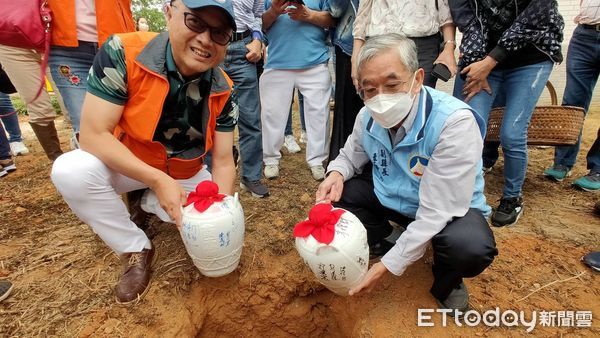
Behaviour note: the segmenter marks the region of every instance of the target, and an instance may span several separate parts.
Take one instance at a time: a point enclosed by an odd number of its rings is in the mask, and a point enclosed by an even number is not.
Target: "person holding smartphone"
[[[454,52],[456,46],[455,39],[455,28],[447,0],[361,0],[353,29],[354,41],[352,56],[352,76],[354,84],[358,88],[356,69],[356,60],[359,52],[367,39],[371,37],[387,33],[400,33],[410,38],[417,46],[419,65],[425,72],[424,85],[434,88],[438,79],[433,74],[446,78],[450,78],[456,74],[456,63]],[[439,65],[434,73],[434,67]]]
[[[307,135],[306,160],[315,180],[323,180],[325,171],[323,165],[328,153],[329,109],[329,102],[331,86],[331,79],[327,65],[329,53],[326,43],[327,34],[325,28],[335,25],[335,21],[328,11],[329,5],[327,0],[300,0],[294,1],[266,0],[263,18],[263,26],[269,42],[267,60],[259,82],[262,109],[261,114],[263,137],[263,161],[265,165],[264,174],[266,178],[272,179],[279,176],[280,149],[284,141],[284,132],[292,98],[293,89],[297,88],[304,97],[304,109]]]

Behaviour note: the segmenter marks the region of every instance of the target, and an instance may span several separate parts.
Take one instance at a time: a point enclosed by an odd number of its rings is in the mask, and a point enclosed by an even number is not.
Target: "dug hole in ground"
[[[0,336],[163,337],[296,337],[519,336],[527,334],[525,327],[458,326],[450,320],[444,328],[440,316],[433,315],[433,327],[417,327],[417,309],[437,309],[437,304],[428,291],[432,281],[430,252],[414,264],[400,277],[386,276],[372,293],[355,297],[340,297],[322,288],[295,250],[292,229],[297,222],[305,218],[312,204],[317,185],[304,161],[304,152],[283,155],[279,180],[268,181],[271,197],[256,200],[245,193],[240,194],[246,218],[246,235],[239,269],[224,277],[210,278],[200,275],[187,254],[176,228],[153,219],[158,232],[154,240],[158,255],[150,290],[139,304],[125,307],[115,304],[113,289],[121,270],[118,259],[87,226],[75,217],[48,179],[51,166],[33,135],[27,129],[26,117],[21,119],[30,154],[16,158],[18,170],[0,181],[0,278],[10,279],[15,285],[12,296],[0,303]],[[582,265],[579,259],[587,252],[600,249],[600,219],[592,210],[600,195],[576,190],[569,185],[574,179],[586,173],[584,155],[593,142],[600,123],[600,107],[595,106],[586,120],[582,150],[572,177],[558,184],[542,178],[542,172],[552,161],[553,149],[530,148],[528,173],[524,187],[525,211],[518,224],[508,228],[493,228],[500,254],[491,266],[478,277],[466,280],[472,308],[482,313],[490,309],[524,311],[528,318],[533,311],[593,311],[591,327],[549,327],[538,324],[531,334],[535,336],[600,336],[600,275]],[[486,195],[490,204],[496,206],[501,195],[503,179],[501,160],[486,177]],[[68,149],[69,130],[58,120],[63,149]]]

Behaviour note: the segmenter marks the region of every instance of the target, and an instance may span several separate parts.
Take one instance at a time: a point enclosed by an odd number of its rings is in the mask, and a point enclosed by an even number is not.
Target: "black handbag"
[[[0,92],[7,94],[12,94],[17,92],[15,88],[11,82],[8,76],[4,70],[2,68],[0,64]]]

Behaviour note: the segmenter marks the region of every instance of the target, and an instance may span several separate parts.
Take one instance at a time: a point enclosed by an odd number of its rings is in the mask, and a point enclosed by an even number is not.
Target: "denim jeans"
[[[8,139],[9,142],[22,142],[22,136],[16,111],[10,99],[9,95],[4,93],[0,92],[0,117],[9,136]]]
[[[498,160],[499,156],[499,152],[500,142],[498,141],[484,141],[484,147],[482,152],[483,168],[492,168]],[[497,93],[491,108],[504,107],[506,100],[504,92],[501,90],[497,92]]]
[[[85,97],[87,86],[87,78],[95,56],[98,50],[98,45],[94,42],[79,41],[79,47],[70,47],[52,46],[50,51],[49,64],[52,76],[61,95],[68,113],[75,133],[79,133],[82,104]]]
[[[583,107],[587,114],[592,97],[594,88],[600,74],[600,32],[579,26],[575,30],[569,44],[567,58],[567,80],[562,105],[571,106]],[[575,165],[581,142],[581,132],[576,144],[572,146],[558,146],[555,150],[554,165],[562,165],[571,168]],[[600,172],[600,154],[591,154],[588,158],[588,166]]]
[[[300,120],[301,125],[301,129],[305,131],[306,130],[304,116],[304,99],[303,95],[299,92],[298,93],[298,101]],[[293,102],[292,100],[292,105],[290,105],[290,109],[289,113],[284,134],[285,136],[292,135],[293,135],[292,124],[292,110]]]
[[[532,113],[547,81],[553,66],[552,61],[545,61],[540,63],[509,69],[492,70],[487,79],[492,91],[491,95],[484,91],[480,92],[470,100],[469,105],[487,122],[490,111],[498,92],[504,92],[506,101],[500,133],[500,139],[504,156],[504,175],[505,183],[502,197],[508,198],[520,196],[526,173],[528,156],[527,151],[527,131]],[[464,100],[462,89],[465,82],[459,75],[455,80],[454,97]]]
[[[262,159],[262,139],[260,105],[256,64],[250,62],[245,58],[248,51],[245,46],[251,41],[251,36],[244,39],[232,43],[228,46],[226,56],[224,61],[222,67],[234,83],[237,93],[239,112],[238,124],[239,132],[239,151],[241,162],[241,177],[248,181],[256,181],[261,179]]]
[[[7,137],[4,129],[1,123],[0,124],[0,160],[10,159],[11,157],[11,151]]]
[[[597,136],[593,144],[589,150],[587,154],[587,169],[588,169],[592,172],[600,172],[600,129],[599,127]]]

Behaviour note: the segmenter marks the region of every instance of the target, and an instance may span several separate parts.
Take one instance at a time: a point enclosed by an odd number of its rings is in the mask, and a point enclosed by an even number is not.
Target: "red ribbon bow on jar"
[[[321,203],[314,206],[310,211],[308,220],[297,223],[294,229],[294,237],[306,237],[311,234],[319,243],[329,244],[333,241],[335,232],[335,225],[339,220],[341,216],[345,211],[342,209],[333,210],[333,205],[325,203]]]
[[[191,192],[188,196],[185,206],[187,206],[194,202],[194,207],[198,212],[203,212],[209,208],[213,203],[222,201],[226,196],[226,195],[218,193],[218,185],[211,181],[206,180],[199,183],[196,188],[195,192]]]

